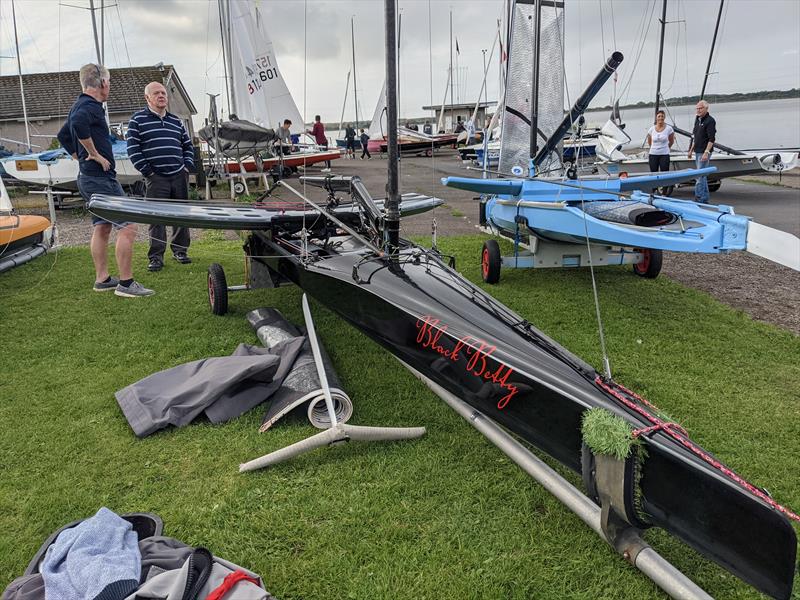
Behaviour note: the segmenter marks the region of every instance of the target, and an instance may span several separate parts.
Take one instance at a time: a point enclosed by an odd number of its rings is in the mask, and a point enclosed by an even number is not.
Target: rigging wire
[[[121,15],[118,1],[116,5],[115,5],[123,41],[128,64],[129,67],[132,67],[132,63],[129,52],[125,34],[124,29],[123,20],[121,19]]]
[[[712,59],[712,66],[709,70],[712,72],[716,71],[719,59],[722,54],[722,43],[724,39],[726,22],[727,22],[728,10],[731,3],[729,2],[724,7],[724,11],[718,37],[718,47]]]
[[[620,97],[624,95],[623,103],[627,103],[630,92],[630,86],[632,82],[634,74],[646,42],[650,27],[652,24],[652,17],[656,5],[654,0],[651,1],[650,8],[650,13],[644,20],[646,27],[642,33],[641,40],[631,71],[627,82],[620,93]],[[647,15],[647,9],[645,9],[645,15]]]
[[[605,43],[604,30],[605,29],[604,24],[603,11],[602,4],[602,0],[598,0],[599,9],[600,13],[601,35],[601,56],[605,55],[607,51]]]

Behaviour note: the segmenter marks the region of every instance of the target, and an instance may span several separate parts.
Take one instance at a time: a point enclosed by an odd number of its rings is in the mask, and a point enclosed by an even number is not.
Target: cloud
[[[383,2],[376,0],[259,0],[283,75],[301,111],[336,121],[341,113],[347,71],[353,69],[349,19],[355,18],[356,65],[360,111],[370,117],[385,76]],[[107,11],[106,63],[113,67],[132,65],[148,65],[162,61],[174,65],[200,112],[205,114],[205,92],[220,93],[224,88],[216,0],[116,0],[120,5]],[[450,56],[450,12],[452,8],[453,34],[459,40],[459,94],[463,102],[476,101],[482,78],[484,49],[490,50],[504,2],[500,0],[400,0],[402,19],[400,61],[400,115],[423,115],[421,106],[442,101]],[[626,56],[618,74],[616,93],[629,103],[654,98],[659,34],[660,3],[655,0],[616,0],[604,3],[580,1],[566,3],[565,21],[567,78],[571,100],[585,88],[612,49],[620,49]],[[796,26],[800,19],[800,1],[764,0],[754,12],[748,3],[727,2],[708,85],[712,93],[800,87],[799,45]],[[26,72],[70,70],[96,58],[89,11],[60,6],[57,0],[16,0],[23,68]],[[718,8],[717,2],[668,3],[662,88],[668,96],[697,93],[702,83]],[[0,55],[10,56],[14,53],[8,1],[0,0]],[[496,62],[491,62],[487,86],[490,101],[500,95]],[[775,50],[770,61],[761,60],[759,43],[767,38]],[[615,92],[613,81],[607,83],[596,102],[606,104]],[[14,60],[1,60],[2,74],[17,72]],[[352,87],[345,116],[352,119]],[[70,0],[70,4],[86,4],[86,0]]]

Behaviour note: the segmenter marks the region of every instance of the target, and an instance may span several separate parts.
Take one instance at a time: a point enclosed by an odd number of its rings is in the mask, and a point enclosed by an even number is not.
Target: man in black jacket
[[[709,113],[709,103],[701,99],[696,106],[696,117],[693,132],[693,139],[688,152],[688,158],[692,158],[694,152],[697,168],[703,168],[709,166],[716,135],[716,121]],[[709,203],[709,189],[706,175],[697,178],[695,189],[695,201],[705,203]]]
[[[93,194],[124,196],[124,191],[116,179],[115,161],[103,104],[110,95],[110,73],[104,66],[89,63],[80,68],[79,76],[82,92],[72,107],[64,124],[57,136],[61,144],[79,162],[78,189],[88,204]],[[133,278],[132,269],[133,244],[137,233],[137,225],[133,223],[108,221],[93,215],[92,220],[93,230],[90,247],[95,270],[94,292],[113,291],[118,296],[132,298],[153,295],[154,291],[143,286]],[[112,228],[117,230],[115,254],[119,274],[119,278],[111,276],[108,269],[108,245]]]

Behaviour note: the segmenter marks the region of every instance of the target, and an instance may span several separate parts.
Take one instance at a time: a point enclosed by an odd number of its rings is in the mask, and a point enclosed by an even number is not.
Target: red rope
[[[615,382],[612,382],[614,388],[599,375],[595,378],[595,383],[625,405],[643,416],[655,426],[637,430],[639,435],[658,430],[663,431],[694,454],[751,493],[792,520],[800,522],[800,517],[789,509],[777,503],[766,493],[740,476],[696,445],[690,440],[686,431],[680,428],[680,433],[673,430],[675,424],[664,421],[651,414],[641,406],[618,391],[621,390],[635,399],[657,410],[653,405],[634,392]]]
[[[677,423],[669,422],[663,422],[661,424],[643,428],[632,431],[632,437],[636,438],[642,435],[646,436],[660,430],[669,430],[670,427],[674,427],[680,433],[684,436],[688,437],[688,434],[684,428]]]

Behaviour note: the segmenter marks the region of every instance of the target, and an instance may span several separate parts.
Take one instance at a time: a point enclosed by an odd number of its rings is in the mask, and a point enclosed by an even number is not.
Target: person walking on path
[[[188,174],[194,170],[194,149],[181,119],[167,111],[168,98],[165,87],[160,82],[150,82],[143,91],[148,106],[134,114],[129,121],[127,137],[128,154],[134,167],[145,177],[146,185],[145,195],[149,198],[188,200]],[[150,245],[148,254],[150,271],[160,271],[164,265],[164,256],[167,245],[167,226],[163,224],[150,224],[149,229]],[[175,260],[182,264],[192,263],[187,253],[190,242],[190,233],[188,228],[173,225],[170,246]]]
[[[320,115],[315,115],[315,122],[311,130],[307,130],[307,133],[313,135],[316,143],[321,149],[327,151],[328,147],[328,141],[325,132],[324,124],[322,124]],[[326,162],[326,168],[322,171],[330,171],[331,164],[329,159]]]
[[[673,128],[665,122],[665,111],[659,110],[656,114],[656,121],[654,126],[650,127],[647,134],[646,143],[650,147],[648,155],[649,166],[650,172],[669,171],[670,167],[670,149],[673,145],[675,141],[675,136]]]
[[[709,166],[716,134],[716,121],[709,113],[709,103],[701,99],[696,106],[696,117],[693,132],[693,139],[688,152],[688,158],[691,160],[694,152],[697,168],[704,168]],[[709,192],[707,176],[697,177],[695,188],[695,201],[703,203],[709,203]]]
[[[82,92],[73,105],[66,120],[57,137],[64,148],[79,162],[79,172],[77,181],[79,192],[87,204],[94,193],[124,197],[124,191],[116,179],[115,162],[103,103],[108,99],[110,91],[110,73],[104,66],[90,63],[80,68],[79,75]],[[137,224],[124,222],[114,223],[92,215],[93,230],[90,245],[90,249],[95,271],[94,291],[100,292],[113,290],[115,295],[123,297],[139,297],[153,295],[154,291],[143,286],[134,279],[132,271],[133,244],[137,233]],[[112,228],[117,230],[115,257],[120,278],[110,276],[108,268],[108,245]]]
[[[365,156],[369,159],[371,159],[371,155],[368,149],[369,136],[362,127],[360,130],[360,139],[362,147],[362,152],[361,159],[363,160]]]
[[[356,132],[352,125],[353,124],[348,124],[345,130],[346,152],[347,157],[353,159],[355,158],[355,142]]]

